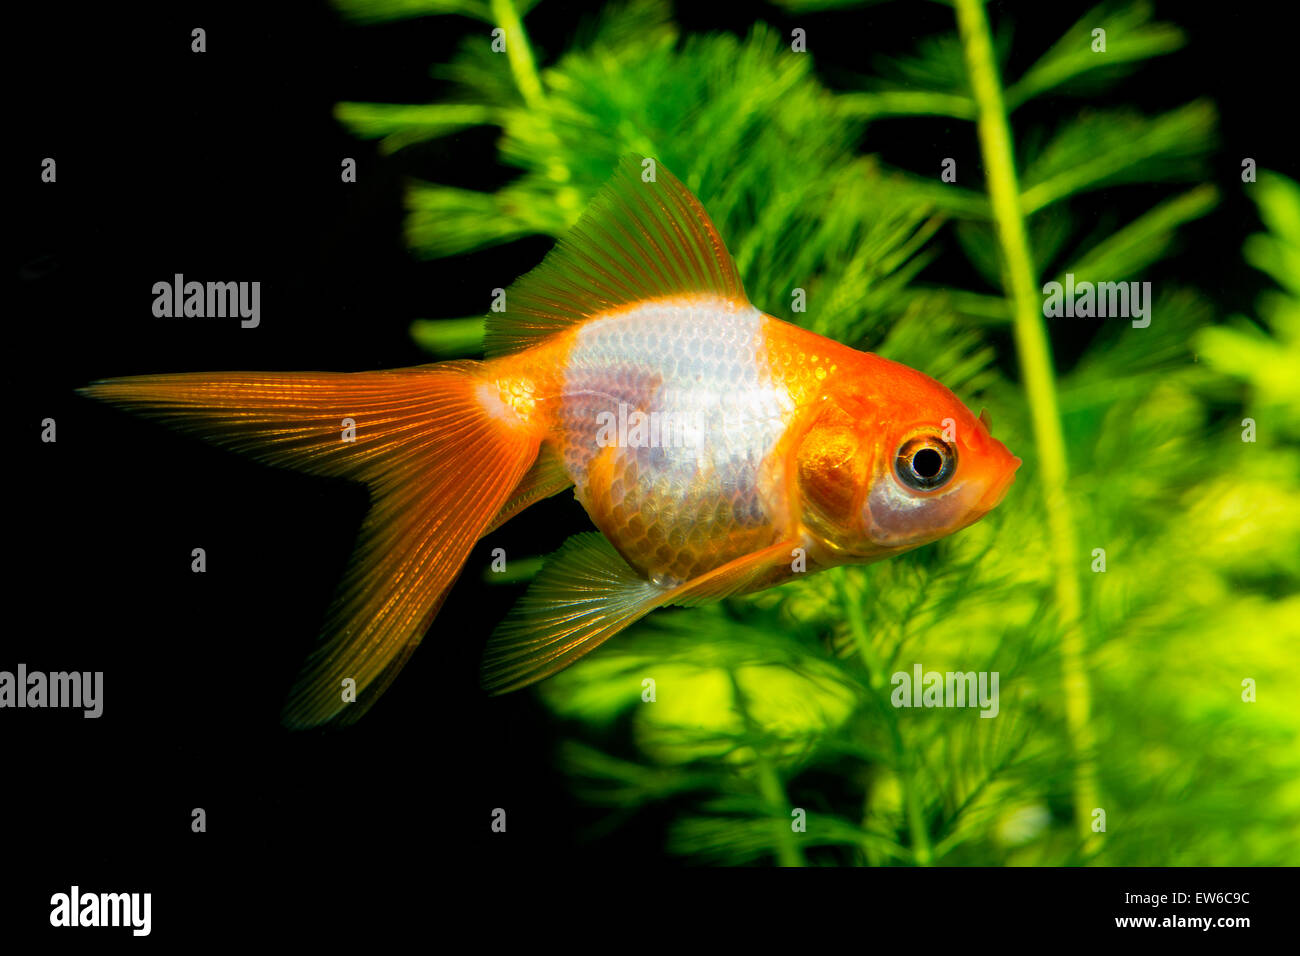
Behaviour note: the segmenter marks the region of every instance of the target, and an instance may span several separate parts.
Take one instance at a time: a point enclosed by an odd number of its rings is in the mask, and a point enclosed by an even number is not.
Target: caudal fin
[[[352,723],[369,709],[396,676],[422,638],[478,538],[493,523],[537,457],[539,437],[492,414],[479,402],[483,363],[453,362],[407,369],[358,373],[201,373],[109,379],[81,389],[80,393],[167,423],[270,464],[366,482],[373,498],[347,571],[329,611],[319,644],[306,662],[284,708],[283,722],[293,728]],[[344,679],[355,680],[356,702],[344,701]]]

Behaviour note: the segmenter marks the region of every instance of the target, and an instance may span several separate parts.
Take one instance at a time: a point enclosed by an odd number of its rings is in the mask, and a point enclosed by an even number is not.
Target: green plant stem
[[[1098,806],[1093,735],[1090,720],[1090,689],[1084,662],[1085,645],[1081,623],[1081,594],[1077,575],[1078,537],[1067,490],[1068,468],[1048,340],[1039,305],[1014,164],[1011,135],[1002,96],[988,23],[980,0],[955,0],[954,4],[978,116],[977,126],[991,204],[1006,265],[1005,281],[1013,304],[1015,338],[1031,415],[1055,567],[1054,586],[1061,633],[1060,642],[1066,720],[1075,763],[1073,790],[1075,815],[1086,858],[1096,852],[1096,834],[1091,831],[1092,810]]]
[[[737,709],[741,716],[755,754],[755,765],[760,795],[773,813],[772,823],[775,829],[778,862],[784,867],[803,867],[805,862],[791,823],[791,808],[783,786],[774,766],[765,750],[766,744],[762,730],[751,717],[747,699],[733,671],[727,671]]]
[[[834,575],[843,613],[867,671],[869,687],[886,720],[893,745],[896,770],[902,787],[904,808],[911,838],[914,861],[917,865],[928,866],[933,861],[932,851],[919,800],[917,762],[904,745],[895,708],[890,704],[884,665],[872,646],[863,624],[861,610],[849,589],[847,569],[841,566],[827,572]]]
[[[493,20],[504,32],[506,54],[515,83],[526,105],[533,110],[545,109],[545,97],[541,81],[523,23],[511,0],[490,0],[490,9]]]
[[[485,325],[485,319],[480,316],[448,319],[418,319],[412,322],[410,333],[415,342],[426,350],[441,358],[450,358],[482,354]]]
[[[900,90],[874,93],[851,93],[841,94],[836,101],[838,109],[848,116],[865,119],[872,119],[891,116],[910,116],[929,115],[971,120],[975,119],[975,110],[973,102],[965,96],[933,92]]]
[[[544,128],[544,136],[550,147],[548,174],[560,187],[557,192],[557,203],[576,219],[582,204],[581,195],[571,185],[571,172],[563,157],[562,143],[550,125],[550,114],[543,85],[523,23],[512,0],[490,0],[490,11],[495,24],[504,30],[506,54],[513,79],[527,108]]]

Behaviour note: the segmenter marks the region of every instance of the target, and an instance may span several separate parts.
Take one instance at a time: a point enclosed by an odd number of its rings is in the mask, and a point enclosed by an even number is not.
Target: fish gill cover
[[[1122,105],[1125,80],[1185,46],[1185,32],[1143,3],[1102,3],[1044,50],[1016,47],[1013,7],[994,31],[977,0],[955,0],[950,27],[919,40],[875,34],[861,75],[819,75],[815,44],[758,22],[744,35],[680,30],[665,2],[612,3],[563,50],[538,51],[527,24],[567,13],[509,0],[333,0],[344,15],[364,24],[439,13],[479,19],[494,41],[475,35],[433,70],[451,92],[434,104],[339,102],[336,118],[389,153],[482,126],[494,132],[499,164],[511,177],[495,192],[415,180],[406,192],[408,246],[421,257],[451,257],[529,236],[562,236],[625,153],[656,157],[701,198],[731,249],[751,300],[779,317],[915,367],[944,382],[971,406],[996,408],[996,434],[1026,460],[1012,500],[963,533],[875,566],[842,568],[715,606],[660,612],[537,689],[567,737],[560,750],[573,792],[607,812],[599,827],[615,827],[656,807],[670,852],[713,864],[1285,864],[1300,861],[1300,706],[1289,689],[1300,684],[1300,284],[1300,189],[1286,177],[1252,168],[1212,177],[1217,108],[1197,96],[1154,114]],[[1109,318],[1080,343],[1049,303],[1091,283],[1136,283],[1179,250],[1187,224],[1214,211],[1225,189],[1245,190],[1264,224],[1241,251],[1261,275],[1255,315],[1222,316],[1175,257],[1133,320]],[[933,672],[998,674],[996,719],[949,707],[910,709],[911,679]],[[895,167],[875,155],[888,141],[937,118],[970,144],[959,172]],[[416,341],[438,358],[479,351],[482,319],[434,315],[411,328]],[[818,11],[826,29],[854,3],[783,0],[788,12]],[[1137,187],[1141,209],[1114,201],[1119,186]],[[540,566],[512,557],[513,572]]]

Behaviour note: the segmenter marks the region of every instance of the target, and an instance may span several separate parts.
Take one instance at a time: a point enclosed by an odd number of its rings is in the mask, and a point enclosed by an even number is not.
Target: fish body
[[[595,524],[633,569],[660,584],[678,584],[769,544],[790,525],[779,446],[794,408],[791,397],[767,366],[763,353],[765,317],[753,306],[702,298],[642,305],[587,322],[536,359],[559,369],[533,401],[534,413],[551,452],[558,456],[579,500]]]
[[[536,501],[571,487],[601,534],[578,534],[554,555],[488,644],[483,684],[497,693],[528,685],[565,667],[658,606],[701,603],[766,587],[825,567],[873,561],[932,541],[980,519],[1002,499],[1020,463],[948,389],[921,373],[766,315],[748,301],[721,239],[698,201],[662,167],[647,181],[638,162],[626,161],[574,230],[540,266],[506,291],[506,312],[488,317],[488,359],[372,373],[231,373],[136,377],[96,383],[83,392],[183,427],[271,463],[366,481],[374,499],[351,568],[284,714],[290,727],[354,720],[377,699],[421,639],[475,542]],[[336,688],[349,676],[361,693],[350,707]],[[340,437],[340,421],[354,422],[355,438]]]
[[[702,297],[643,305],[590,319],[582,327],[494,371],[502,411],[536,427],[540,438],[563,463],[563,471],[592,520],[630,566],[648,579],[673,587],[784,540],[802,547],[817,568],[871,560],[928,542],[982,516],[1000,500],[1018,463],[951,393],[921,373],[773,318],[746,304]],[[876,493],[872,535],[854,536],[852,513],[864,504],[853,493],[869,486],[865,446],[882,437],[889,450],[895,448],[892,432],[938,425],[945,417],[969,433],[972,460],[988,464],[983,475],[974,464],[965,476],[968,493],[948,496],[940,510],[903,495],[896,509],[888,491]],[[773,568],[790,572],[764,577],[762,587],[791,576],[789,555],[777,555]]]

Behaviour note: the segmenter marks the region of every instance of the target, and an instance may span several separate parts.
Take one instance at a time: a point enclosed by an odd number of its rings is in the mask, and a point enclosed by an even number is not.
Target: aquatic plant
[[[1026,460],[1012,496],[984,522],[925,549],[866,568],[841,569],[717,606],[661,612],[536,690],[573,735],[560,749],[576,793],[608,810],[607,827],[654,806],[669,810],[668,850],[704,862],[923,864],[1279,864],[1300,860],[1300,711],[1287,689],[1300,681],[1294,642],[1300,634],[1300,392],[1300,193],[1293,182],[1264,172],[1249,189],[1268,229],[1245,243],[1244,255],[1282,287],[1261,297],[1258,318],[1223,321],[1193,283],[1160,282],[1146,326],[1109,318],[1069,368],[1056,368],[1051,345],[1061,320],[1044,317],[1044,282],[1130,281],[1176,250],[1181,227],[1215,208],[1220,189],[1206,180],[1216,109],[1201,99],[1160,115],[1080,106],[1147,60],[1179,50],[1185,37],[1143,3],[1105,3],[1087,14],[1017,78],[1007,78],[1008,34],[994,35],[978,0],[956,0],[954,29],[877,63],[857,87],[832,89],[789,38],[760,23],[746,35],[682,35],[662,2],[613,4],[560,55],[542,59],[531,46],[524,18],[565,15],[504,0],[334,0],[343,13],[364,20],[448,12],[485,24],[438,73],[456,92],[438,104],[339,103],[338,120],[390,151],[480,125],[499,128],[499,162],[519,174],[494,193],[422,181],[409,188],[406,233],[413,254],[443,258],[533,235],[560,236],[625,152],[657,156],[703,200],[730,246],[753,302],[770,313],[909,364],[946,383],[973,407],[995,408],[996,434]],[[983,169],[951,181],[887,166],[871,154],[875,122],[950,118],[978,144]],[[894,674],[924,671],[999,673],[998,717],[981,720],[976,709],[896,707]],[[438,357],[477,350],[481,318],[438,317],[417,323],[411,333]],[[964,290],[928,278],[956,257],[967,260],[984,287]],[[1119,222],[1106,189],[1123,184],[1150,199],[1145,212]],[[1021,107],[1055,97],[1064,103],[1050,129],[1018,122]],[[618,754],[596,743],[625,728],[633,744]],[[845,5],[787,0],[790,10]]]

